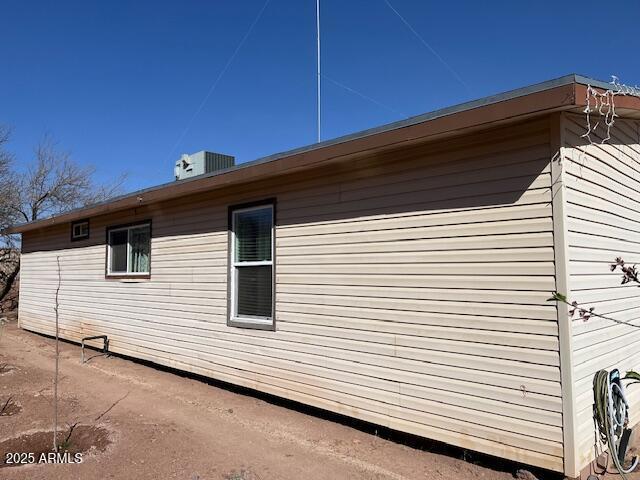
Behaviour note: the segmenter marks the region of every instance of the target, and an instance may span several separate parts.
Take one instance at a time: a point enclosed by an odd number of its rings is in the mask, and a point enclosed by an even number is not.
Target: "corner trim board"
[[[563,166],[564,152],[564,115],[561,111],[550,116],[550,150],[552,154],[551,163],[552,199],[553,231],[556,289],[570,298],[571,294],[568,266],[568,240],[565,207],[566,202],[564,194],[564,170]],[[575,408],[575,400],[573,368],[572,328],[568,305],[556,301],[557,306],[560,359],[560,369],[562,400],[562,407],[564,474],[571,479],[579,476],[581,467],[578,463],[577,444],[577,418]]]

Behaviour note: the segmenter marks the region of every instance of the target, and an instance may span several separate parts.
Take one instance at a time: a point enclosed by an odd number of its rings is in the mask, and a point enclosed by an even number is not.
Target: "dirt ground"
[[[108,431],[109,444],[85,453],[81,464],[39,464],[0,469],[0,478],[9,480],[26,479],[183,479],[187,480],[354,479],[463,479],[504,480],[513,478],[517,466],[494,463],[489,459],[453,449],[443,452],[442,447],[409,446],[408,441],[392,441],[332,419],[253,396],[116,357],[104,358],[89,350],[90,362],[80,366],[80,347],[61,342],[60,423],[65,431],[70,423]],[[11,395],[19,408],[10,415],[0,416],[0,441],[52,428],[52,383],[54,359],[54,340],[21,330],[12,322],[0,334],[0,364],[10,365],[0,376],[0,404]],[[537,472],[540,480],[557,477]]]

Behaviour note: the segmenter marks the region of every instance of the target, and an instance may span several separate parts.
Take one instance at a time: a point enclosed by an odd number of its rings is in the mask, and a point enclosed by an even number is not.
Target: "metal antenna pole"
[[[317,38],[317,141],[320,142],[321,140],[321,63],[320,34],[320,0],[316,0],[316,16]]]

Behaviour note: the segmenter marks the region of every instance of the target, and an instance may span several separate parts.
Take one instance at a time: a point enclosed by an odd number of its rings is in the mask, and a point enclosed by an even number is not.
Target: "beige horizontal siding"
[[[562,428],[556,308],[546,301],[555,284],[551,208],[548,122],[541,120],[457,139],[363,158],[343,167],[293,175],[232,191],[223,191],[91,219],[91,241],[69,244],[67,225],[25,234],[21,288],[20,319],[22,327],[50,334],[53,330],[53,302],[57,285],[56,256],[61,260],[60,319],[63,337],[77,340],[85,335],[108,334],[114,351],[253,388],[440,441],[552,469],[562,470]],[[227,206],[268,197],[277,197],[276,272],[276,332],[227,327]],[[105,227],[148,218],[153,220],[151,280],[105,280]]]
[[[596,370],[618,368],[623,374],[629,369],[640,369],[640,324],[640,299],[636,285],[620,285],[620,272],[611,272],[609,266],[620,255],[630,264],[640,261],[640,123],[618,117],[611,131],[611,139],[601,145],[587,145],[581,136],[586,131],[584,116],[566,115],[564,125],[565,145],[568,157],[564,163],[566,188],[566,223],[568,232],[571,299],[595,307],[597,312],[636,326],[621,325],[608,320],[593,318],[585,322],[579,319],[573,319],[573,365],[575,382],[574,403],[578,419],[577,432],[579,460],[583,467],[594,458],[597,437],[592,417],[593,400],[592,381]],[[640,420],[640,390],[632,385],[629,389],[633,422]],[[595,135],[599,143],[603,140],[602,135]]]

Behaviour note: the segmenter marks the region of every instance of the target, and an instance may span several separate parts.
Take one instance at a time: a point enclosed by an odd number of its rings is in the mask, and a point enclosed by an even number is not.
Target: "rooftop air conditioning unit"
[[[236,159],[232,156],[206,151],[201,151],[190,155],[184,153],[176,163],[174,170],[174,175],[176,180],[181,180],[233,167]]]

